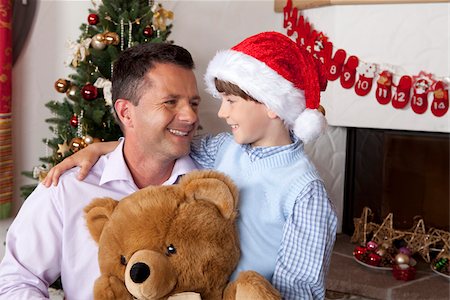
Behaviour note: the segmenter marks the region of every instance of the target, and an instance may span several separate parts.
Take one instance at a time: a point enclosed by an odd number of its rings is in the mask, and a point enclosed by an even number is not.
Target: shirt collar
[[[115,150],[105,156],[105,167],[100,180],[100,186],[108,182],[118,180],[122,180],[129,181],[134,187],[135,185],[132,175],[129,170],[124,158],[123,151],[124,139],[121,137],[119,145],[115,149]],[[179,176],[183,175],[193,170],[198,169],[192,159],[188,156],[183,156],[175,161],[171,176],[161,185],[169,185],[174,184],[178,180]]]
[[[105,166],[99,184],[102,185],[108,182],[118,180],[123,180],[128,181],[134,184],[134,181],[126,163],[123,154],[124,139],[120,139],[119,145],[111,152],[104,156],[104,160]]]
[[[290,136],[292,143],[287,145],[280,146],[262,147],[253,147],[249,144],[243,144],[242,146],[245,151],[249,157],[251,161],[254,161],[265,158],[287,151],[292,151],[298,148],[302,147],[302,143],[300,139],[291,131]]]
[[[196,165],[190,157],[191,156],[184,156],[176,160],[172,173],[168,180],[163,183],[162,185],[171,185],[176,183],[179,177],[193,170],[197,169]]]

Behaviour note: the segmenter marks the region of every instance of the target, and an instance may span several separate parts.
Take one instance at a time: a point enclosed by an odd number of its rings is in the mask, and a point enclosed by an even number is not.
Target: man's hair
[[[215,86],[218,92],[230,95],[238,96],[244,99],[254,101],[259,103],[261,103],[243,91],[238,85],[225,81],[216,78],[214,79],[215,85]]]
[[[145,76],[147,72],[155,67],[155,63],[160,63],[173,64],[190,70],[194,69],[194,63],[191,54],[185,49],[179,46],[167,43],[153,43],[145,43],[129,48],[122,52],[114,64],[112,78],[112,93],[113,107],[117,99],[125,99],[129,101],[134,105],[137,106],[142,95],[144,85],[152,85]],[[116,114],[117,123],[122,124]]]

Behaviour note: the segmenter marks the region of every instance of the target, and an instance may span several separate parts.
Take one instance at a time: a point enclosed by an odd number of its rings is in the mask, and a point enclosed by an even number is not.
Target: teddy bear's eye
[[[175,247],[171,244],[167,247],[167,250],[166,255],[169,256],[175,254],[177,253],[175,252],[177,252]]]
[[[126,265],[127,263],[125,256],[121,255],[120,260],[120,261],[122,265]]]

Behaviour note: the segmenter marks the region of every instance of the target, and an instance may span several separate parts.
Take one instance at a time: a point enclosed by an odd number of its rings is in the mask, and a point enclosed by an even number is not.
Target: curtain
[[[10,213],[12,202],[13,180],[12,142],[11,98],[12,88],[12,81],[11,83],[12,72],[12,0],[0,0],[0,219],[8,217]]]

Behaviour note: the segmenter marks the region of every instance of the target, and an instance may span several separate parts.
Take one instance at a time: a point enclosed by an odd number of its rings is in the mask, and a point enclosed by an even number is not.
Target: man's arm
[[[62,227],[60,214],[54,200],[53,193],[54,188],[47,189],[41,185],[28,197],[7,233],[5,255],[0,265],[0,299],[48,299],[48,286],[56,280],[60,274],[61,256],[61,239]]]
[[[279,250],[274,274],[272,282],[281,293],[284,299],[325,299],[325,277],[329,267],[333,247],[336,235],[337,217],[321,181],[316,180],[304,188],[297,198],[291,215],[285,225],[281,245]]]
[[[55,187],[57,184],[60,176],[66,171],[74,167],[79,166],[80,168],[77,178],[79,180],[85,179],[88,174],[90,170],[98,160],[100,156],[111,152],[116,148],[120,141],[111,141],[109,142],[94,143],[83,149],[66,158],[61,162],[55,166],[52,167],[45,178],[43,182],[42,182],[44,186],[48,187],[53,184]]]

